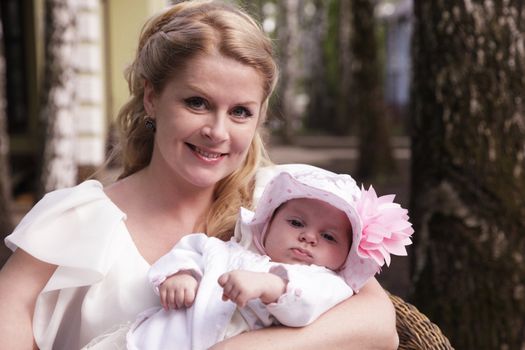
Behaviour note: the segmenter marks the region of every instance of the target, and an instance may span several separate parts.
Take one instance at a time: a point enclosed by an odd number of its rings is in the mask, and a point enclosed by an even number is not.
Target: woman
[[[149,265],[163,255],[185,234],[199,231],[227,239],[232,231],[239,206],[251,207],[254,173],[267,161],[260,135],[269,99],[277,80],[277,69],[272,56],[271,43],[249,16],[235,8],[216,1],[194,1],[173,6],[149,21],[143,30],[135,59],[126,73],[132,97],[119,113],[124,169],[118,181],[104,189],[97,181],[88,181],[76,187],[50,193],[27,215],[6,242],[15,251],[0,273],[0,335],[3,345],[10,349],[78,349],[111,326],[132,320],[137,312],[159,303],[145,279]],[[394,312],[388,299],[376,281],[371,281],[357,296],[335,308],[310,326],[297,330],[278,328],[246,333],[216,345],[215,348],[263,349],[272,348],[395,348],[397,341]]]

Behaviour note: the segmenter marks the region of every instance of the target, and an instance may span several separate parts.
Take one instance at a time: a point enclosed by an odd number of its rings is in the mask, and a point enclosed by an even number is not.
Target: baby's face
[[[265,250],[272,261],[293,264],[314,264],[326,267],[335,271],[342,267],[347,257],[351,242],[351,225],[345,213],[325,202],[314,199],[301,198],[291,200],[282,205],[273,218],[268,228],[264,243]]]

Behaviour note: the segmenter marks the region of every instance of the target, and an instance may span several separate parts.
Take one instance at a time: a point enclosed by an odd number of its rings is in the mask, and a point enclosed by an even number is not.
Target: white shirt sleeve
[[[271,272],[276,274],[289,281],[285,292],[276,303],[272,303],[267,305],[268,310],[281,324],[292,327],[301,327],[310,324],[326,311],[349,297],[353,295],[353,291],[339,275],[323,267],[300,265],[283,265],[272,267]]]

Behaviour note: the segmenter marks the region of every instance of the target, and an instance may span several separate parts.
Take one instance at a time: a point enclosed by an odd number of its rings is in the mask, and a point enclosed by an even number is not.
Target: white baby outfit
[[[352,295],[352,291],[342,278],[326,268],[318,266],[292,265],[274,263],[266,256],[252,252],[241,246],[233,240],[226,242],[200,234],[192,234],[182,238],[172,251],[160,259],[153,265],[149,275],[155,286],[159,285],[167,277],[181,270],[191,270],[200,281],[196,298],[191,308],[167,311],[160,308],[149,310],[140,316],[136,324],[128,334],[128,349],[206,349],[225,338],[246,331],[261,328],[280,323],[289,326],[298,327],[307,325],[328,309]],[[241,321],[232,326],[236,331],[231,331],[231,320],[237,308],[233,302],[221,300],[222,290],[217,281],[223,273],[239,269],[260,272],[273,272],[289,281],[285,292],[276,303],[265,305],[258,299],[249,301],[247,306],[239,310]]]

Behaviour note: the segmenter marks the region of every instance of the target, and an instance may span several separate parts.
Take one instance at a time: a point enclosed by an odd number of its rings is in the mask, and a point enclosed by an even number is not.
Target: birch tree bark
[[[39,191],[40,195],[55,189],[71,186],[76,183],[77,169],[74,152],[74,146],[75,130],[73,118],[75,103],[75,67],[72,61],[74,46],[76,42],[76,19],[74,6],[72,0],[45,0],[45,57],[44,86],[42,90],[41,115],[42,130],[45,134],[41,135],[43,147],[42,161]]]
[[[490,1],[486,0],[414,1],[415,21],[413,44],[414,60],[413,103],[411,109],[413,126],[412,145],[412,218],[415,226],[414,303],[439,325],[457,349],[500,349],[519,350],[525,348],[525,127],[524,105],[525,77],[525,9],[521,0]]]

